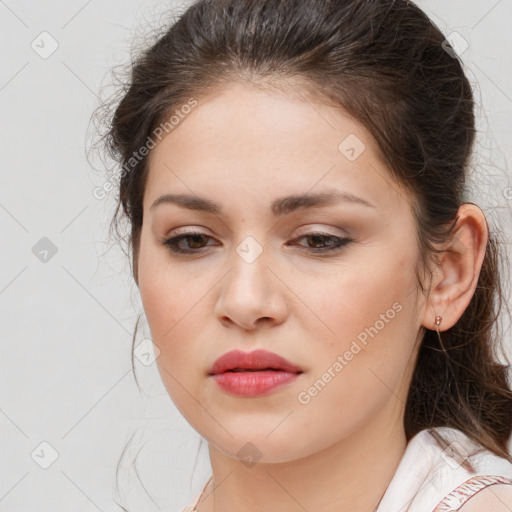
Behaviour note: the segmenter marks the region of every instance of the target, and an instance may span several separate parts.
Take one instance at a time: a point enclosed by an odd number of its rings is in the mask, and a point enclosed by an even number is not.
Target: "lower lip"
[[[212,375],[222,390],[240,396],[244,396],[248,397],[265,395],[297,379],[300,374],[284,371],[245,371],[241,372],[225,372],[221,374]]]

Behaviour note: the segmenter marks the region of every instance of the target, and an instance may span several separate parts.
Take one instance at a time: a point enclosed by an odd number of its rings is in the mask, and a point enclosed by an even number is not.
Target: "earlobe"
[[[485,216],[481,209],[472,203],[465,203],[459,208],[456,224],[451,238],[443,247],[443,251],[440,255],[438,266],[435,273],[436,277],[431,290],[422,325],[428,329],[446,330],[454,326],[465,311],[474,295],[485,256],[488,239],[488,228]],[[442,326],[435,324],[438,316],[442,317]]]

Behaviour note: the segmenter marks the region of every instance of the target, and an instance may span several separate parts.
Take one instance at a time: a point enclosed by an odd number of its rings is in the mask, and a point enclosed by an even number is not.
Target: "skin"
[[[495,512],[510,512],[512,503],[512,486],[504,484],[497,484],[488,487],[480,491],[469,500],[459,510],[459,512],[486,512],[490,511]]]
[[[435,314],[444,317],[439,331],[450,328],[460,317],[474,294],[487,240],[486,218],[477,206],[467,203],[460,208],[455,238],[433,274],[429,299],[421,294],[414,269],[419,260],[410,194],[393,182],[376,145],[365,128],[337,107],[327,106],[296,87],[286,93],[268,87],[266,91],[246,83],[234,83],[199,99],[193,111],[150,152],[138,265],[138,285],[153,341],[160,352],[156,363],[169,395],[191,426],[207,440],[216,489],[210,485],[198,507],[199,512],[260,511],[374,511],[393,476],[406,447],[402,415],[423,328],[434,329]],[[264,397],[243,398],[227,394],[206,374],[217,357],[235,348],[248,351],[261,348],[281,354],[304,371],[296,381]],[[346,202],[274,217],[270,212],[270,202],[284,195],[321,192],[333,188],[354,194],[373,204],[373,208]],[[350,347],[359,334],[377,322],[395,304],[402,306],[349,362],[306,405],[298,400]],[[151,210],[152,202],[165,193],[198,195],[222,204],[223,215],[191,210],[172,204],[162,204]],[[181,247],[197,251],[191,255],[177,255],[159,241],[193,230],[203,232],[207,238],[182,240]],[[366,149],[352,162],[337,147],[351,133],[366,145]],[[235,250],[248,235],[259,243],[263,252],[250,264]],[[313,253],[312,248],[328,246],[331,240],[304,236],[320,232],[354,241],[329,253]],[[237,454],[250,441],[256,465],[243,464]]]

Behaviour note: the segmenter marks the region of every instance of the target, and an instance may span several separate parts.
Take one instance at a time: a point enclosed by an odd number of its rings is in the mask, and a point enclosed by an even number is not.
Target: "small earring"
[[[438,315],[436,315],[435,318],[435,322],[434,322],[436,326],[439,326],[440,325],[442,321],[442,317]]]

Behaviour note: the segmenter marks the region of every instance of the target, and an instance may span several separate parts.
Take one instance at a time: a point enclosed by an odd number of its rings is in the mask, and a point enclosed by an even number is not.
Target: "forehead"
[[[150,151],[149,172],[145,194],[145,210],[161,193],[170,192],[206,195],[214,193],[233,199],[233,195],[260,198],[274,195],[281,196],[286,192],[294,193],[334,186],[356,195],[364,195],[377,203],[396,195],[397,189],[387,170],[375,141],[364,127],[342,109],[326,105],[298,88],[288,93],[275,89],[262,90],[246,84],[235,83],[208,96],[196,98],[198,104]]]

